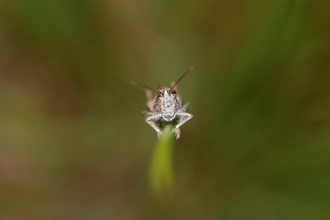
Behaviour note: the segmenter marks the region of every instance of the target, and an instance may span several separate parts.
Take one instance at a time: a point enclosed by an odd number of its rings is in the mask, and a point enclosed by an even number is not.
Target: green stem
[[[151,160],[149,181],[150,185],[150,190],[153,196],[157,199],[164,200],[168,200],[173,194],[173,182],[172,159],[172,151],[174,139],[173,127],[172,125],[168,125],[162,130],[162,134],[158,140],[157,140]]]

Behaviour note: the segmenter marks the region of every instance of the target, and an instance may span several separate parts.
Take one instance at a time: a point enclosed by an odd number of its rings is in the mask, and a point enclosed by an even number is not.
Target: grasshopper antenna
[[[180,82],[183,77],[191,71],[193,70],[193,67],[190,67],[176,82],[170,89],[173,90],[174,87]]]
[[[150,90],[157,91],[155,92],[159,91],[155,89],[146,85],[142,84],[132,81],[132,84],[138,86],[149,89]]]

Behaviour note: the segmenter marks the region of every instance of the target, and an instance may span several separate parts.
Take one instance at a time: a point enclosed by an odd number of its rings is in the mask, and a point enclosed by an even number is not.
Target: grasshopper
[[[186,74],[193,70],[193,67],[191,67],[174,83],[172,83],[170,87],[165,87],[158,89],[158,90],[143,84],[139,83],[133,81],[132,84],[148,89],[146,92],[147,105],[148,111],[143,111],[142,114],[144,116],[145,120],[157,133],[159,138],[161,134],[161,129],[164,124],[174,124],[176,128],[172,129],[175,134],[176,139],[180,139],[180,127],[194,116],[186,112],[190,106],[190,102],[182,105],[182,101],[181,97],[177,93],[176,86]],[[156,93],[154,99],[150,90],[155,91]]]

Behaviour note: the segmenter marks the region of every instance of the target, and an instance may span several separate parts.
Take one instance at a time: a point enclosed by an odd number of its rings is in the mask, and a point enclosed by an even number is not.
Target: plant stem
[[[172,152],[174,139],[173,126],[171,125],[167,125],[162,129],[162,134],[156,143],[152,157],[151,162],[150,168],[149,185],[152,196],[160,200],[168,200],[173,194],[173,182],[172,159]]]

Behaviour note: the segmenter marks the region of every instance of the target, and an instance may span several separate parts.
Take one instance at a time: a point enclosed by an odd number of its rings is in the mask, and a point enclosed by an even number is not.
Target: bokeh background
[[[330,2],[326,0],[253,0],[247,1],[127,0],[119,1],[57,0],[13,0],[0,2],[0,220],[33,219],[37,220],[68,219],[118,220],[143,219],[258,219],[262,220],[293,219],[330,219]],[[148,191],[148,171],[152,152],[157,138],[155,131],[145,123],[141,113],[145,108],[144,89],[130,85],[132,80],[156,87],[177,80],[192,65],[195,69],[179,83],[179,90],[185,102],[190,100],[193,119],[182,126],[182,136],[175,144],[173,153],[175,184],[174,199],[165,205],[151,200]]]

